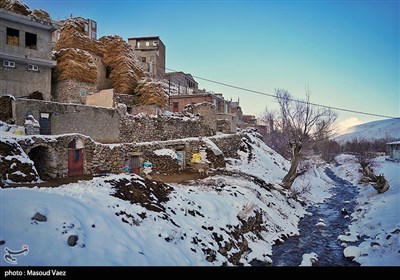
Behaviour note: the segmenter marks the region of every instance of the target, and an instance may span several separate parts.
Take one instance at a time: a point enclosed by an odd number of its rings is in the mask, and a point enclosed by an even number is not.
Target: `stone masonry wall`
[[[210,136],[215,133],[211,127],[204,123],[201,116],[194,118],[185,117],[183,118],[162,116],[152,117],[146,116],[146,117],[130,115],[126,113],[126,106],[119,106],[118,109],[120,116],[120,124],[119,128],[120,130],[119,142],[135,142],[158,141],[163,141],[173,139],[178,139],[199,136]]]
[[[207,146],[201,138],[191,138],[174,140],[139,143],[103,144],[95,142],[90,138],[79,134],[68,134],[70,135],[50,136],[34,136],[31,138],[20,138],[18,143],[27,154],[33,157],[33,153],[36,153],[35,158],[43,158],[47,160],[40,162],[41,166],[36,166],[37,170],[42,171],[43,179],[68,177],[68,144],[75,139],[80,139],[83,143],[83,174],[94,174],[100,171],[108,171],[114,173],[122,173],[125,162],[133,156],[139,156],[141,167],[144,161],[149,161],[153,163],[153,172],[158,172],[164,174],[171,174],[179,171],[181,167],[176,160],[168,156],[158,156],[153,151],[165,148],[175,150],[183,150],[185,155],[185,168],[190,168],[191,154],[199,152],[200,146]],[[225,167],[225,157],[237,157],[237,152],[243,135],[237,134],[232,135],[221,135],[207,138],[217,145],[224,154],[215,154],[212,149],[206,148],[207,158],[212,164],[214,168]]]
[[[105,108],[73,104],[66,104],[55,102],[46,102],[29,99],[17,99],[15,102],[15,115],[14,117],[17,125],[24,125],[26,114],[30,111],[36,120],[40,120],[40,113],[50,113],[51,131],[52,135],[71,133],[80,133],[91,137],[96,141],[107,143],[118,142],[119,130],[119,116],[116,110],[112,108]]]
[[[90,93],[94,93],[98,92],[96,85],[91,83],[77,81],[71,79],[55,82],[52,86],[52,92],[53,100],[59,102],[65,103],[84,104],[86,103],[86,95]]]

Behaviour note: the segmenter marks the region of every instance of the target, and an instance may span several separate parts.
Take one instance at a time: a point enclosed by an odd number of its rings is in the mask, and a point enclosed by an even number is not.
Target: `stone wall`
[[[30,111],[36,120],[40,120],[40,113],[50,113],[51,130],[51,134],[80,133],[91,137],[96,141],[107,143],[118,142],[119,130],[119,115],[115,109],[104,108],[89,106],[74,104],[66,104],[55,102],[46,102],[28,99],[18,99],[14,101],[16,106],[15,107],[14,117],[17,125],[24,125],[26,114]]]
[[[59,102],[63,103],[86,104],[86,95],[90,93],[95,93],[98,91],[96,85],[91,83],[77,81],[75,80],[70,79],[66,80],[60,81],[54,83],[52,87],[52,92],[53,100]]]
[[[238,158],[239,158],[237,152],[241,143],[241,139],[245,136],[241,133],[237,133],[235,134],[227,134],[214,136],[209,138],[223,153],[225,157]]]
[[[13,121],[12,104],[13,98],[9,96],[0,96],[0,109],[1,107],[0,114],[0,121],[8,123],[14,122]]]
[[[163,141],[173,139],[177,139],[200,136],[210,136],[215,134],[215,131],[204,121],[202,115],[195,118],[188,118],[190,117],[181,118],[170,116],[158,116],[154,117],[146,116],[136,116],[127,114],[125,106],[119,106],[118,109],[120,116],[120,133],[119,142],[135,142],[158,141]]]
[[[225,135],[203,138],[191,138],[165,141],[138,143],[102,144],[95,142],[90,138],[79,134],[71,134],[53,137],[51,136],[33,136],[32,139],[28,138],[18,139],[18,143],[34,162],[37,170],[42,179],[47,180],[56,178],[67,177],[68,173],[68,144],[75,139],[80,139],[83,143],[83,174],[95,174],[101,171],[108,171],[114,173],[122,173],[125,162],[133,156],[139,156],[141,167],[145,161],[153,162],[153,172],[157,172],[163,174],[172,174],[182,169],[190,168],[191,157],[193,153],[198,153],[201,146],[206,148],[207,158],[212,164],[213,168],[225,167],[225,157],[237,157],[237,153],[242,135],[237,134],[233,135]],[[159,156],[153,152],[160,149],[170,149],[175,151],[179,150],[184,152],[184,165],[180,166],[176,159],[165,155]],[[224,154],[214,152],[215,149],[211,148],[207,143],[210,140],[216,144]]]
[[[216,128],[218,132],[227,133],[236,133],[237,131],[237,116],[236,116],[232,114],[218,114],[217,116],[217,120],[216,124],[217,128]]]
[[[124,104],[129,108],[131,108],[135,106],[135,96],[130,94],[125,94],[117,93],[115,94],[116,102],[116,103],[120,103]]]

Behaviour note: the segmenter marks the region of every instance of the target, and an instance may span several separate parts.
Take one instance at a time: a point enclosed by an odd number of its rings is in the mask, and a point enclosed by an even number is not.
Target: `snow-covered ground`
[[[343,242],[359,240],[363,236],[364,240],[359,246],[359,251],[352,248],[344,253],[355,256],[354,260],[362,265],[385,266],[400,266],[400,260],[400,164],[385,160],[385,157],[379,157],[373,160],[372,167],[376,174],[384,174],[385,178],[389,181],[390,188],[387,192],[380,194],[370,185],[361,185],[359,181],[361,177],[360,166],[354,157],[349,155],[341,155],[336,158],[341,165],[337,167],[332,168],[338,176],[351,182],[355,185],[359,185],[359,194],[357,200],[357,206],[352,216],[352,221],[347,234],[339,237]]]
[[[305,212],[300,203],[283,195],[282,190],[276,183],[280,181],[285,173],[281,168],[288,167],[288,163],[256,137],[251,136],[247,152],[242,152],[243,161],[235,161],[227,168],[232,171],[232,175],[219,175],[192,182],[185,185],[172,184],[171,186],[154,184],[139,177],[122,174],[96,178],[90,181],[82,181],[54,188],[8,188],[0,189],[1,208],[1,218],[0,239],[6,242],[0,246],[2,253],[7,248],[13,251],[21,250],[25,244],[30,248],[28,254],[14,256],[18,265],[59,265],[63,266],[78,265],[173,265],[186,266],[248,264],[254,259],[270,262],[271,248],[276,240],[280,240],[283,236],[298,234],[297,224]],[[68,246],[68,238],[75,234],[78,238],[76,246]],[[48,219],[42,222],[31,219],[38,212]],[[10,265],[5,258],[0,258],[0,265]],[[133,202],[121,199],[133,195]],[[235,169],[241,171],[243,176],[234,174]],[[156,193],[164,193],[163,197]],[[257,177],[265,181],[261,182]]]

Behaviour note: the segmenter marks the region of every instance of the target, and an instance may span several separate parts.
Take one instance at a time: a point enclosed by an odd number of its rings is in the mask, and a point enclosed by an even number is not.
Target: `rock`
[[[92,224],[92,228],[95,228],[95,224]]]
[[[5,243],[5,241],[4,240],[0,240],[0,245],[4,245]]]
[[[345,248],[343,252],[346,259],[353,260],[355,258],[360,256],[361,255],[361,251],[358,247],[354,246],[349,246]]]
[[[371,247],[376,246],[382,246],[377,242],[371,242],[370,245]]]
[[[348,216],[348,212],[346,208],[342,208],[341,211],[342,215],[346,216],[347,214]]]
[[[68,245],[73,247],[74,246],[76,245],[78,238],[78,236],[76,235],[70,235],[68,239]]]
[[[35,220],[41,222],[45,222],[47,221],[47,217],[43,215],[38,212],[36,212],[36,214],[30,219]]]

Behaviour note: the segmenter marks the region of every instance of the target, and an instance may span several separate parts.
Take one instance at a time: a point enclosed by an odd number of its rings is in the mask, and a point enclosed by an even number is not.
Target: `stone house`
[[[225,100],[221,94],[210,93],[204,92],[199,92],[194,94],[170,95],[170,111],[175,112],[182,112],[187,105],[194,105],[192,104],[207,102],[213,104],[217,113],[225,114],[230,113],[229,106],[229,101]]]
[[[44,100],[51,100],[51,68],[55,66],[56,62],[51,59],[52,53],[52,44],[51,40],[54,29],[53,25],[49,22],[36,18],[15,13],[11,11],[0,9],[0,95],[10,94],[16,97],[27,97],[35,92],[39,93]]]
[[[390,142],[386,144],[388,149],[389,156],[389,160],[390,159],[394,161],[399,161],[400,163],[400,141],[396,141],[394,142]]]
[[[165,74],[165,78],[168,82],[169,83],[174,84],[178,86],[178,88],[183,87],[185,88],[198,89],[198,84],[195,80],[191,74],[189,74],[185,73],[181,71],[179,72],[170,72]]]
[[[158,36],[154,36],[150,37],[136,37],[128,38],[128,43],[132,48],[135,54],[140,60],[142,65],[142,69],[148,73],[153,77],[162,80],[165,76],[165,71],[166,47]]]

